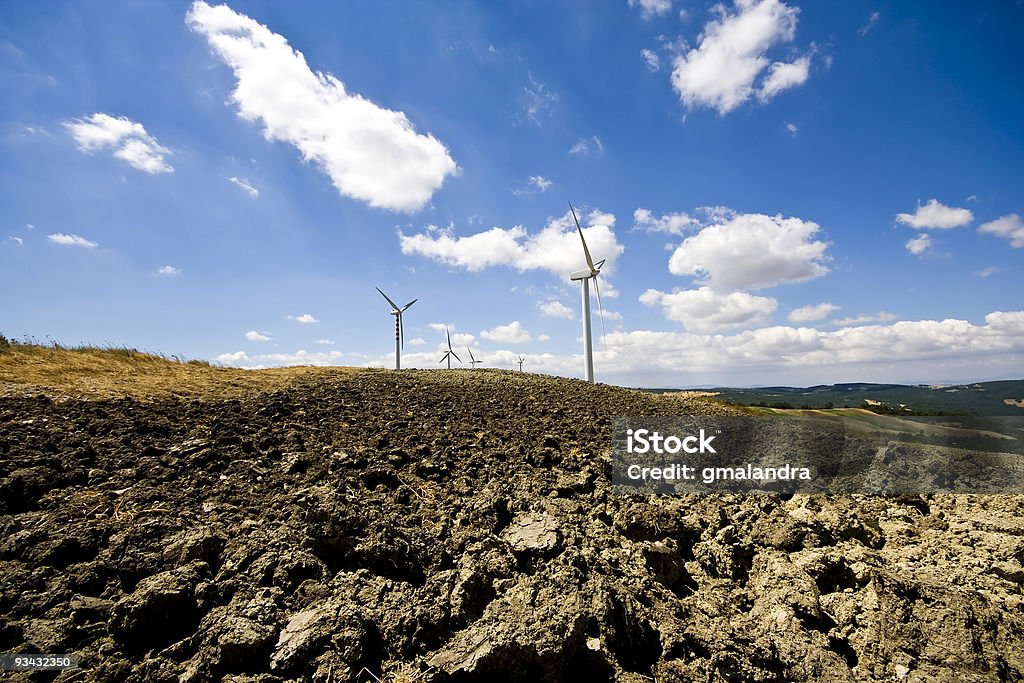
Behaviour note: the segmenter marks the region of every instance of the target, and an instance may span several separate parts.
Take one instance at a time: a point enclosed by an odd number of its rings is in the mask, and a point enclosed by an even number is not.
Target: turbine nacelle
[[[606,260],[602,260],[594,264],[594,269],[587,268],[572,272],[569,276],[571,281],[577,281],[590,278],[595,277],[599,274],[601,268],[604,264]]]

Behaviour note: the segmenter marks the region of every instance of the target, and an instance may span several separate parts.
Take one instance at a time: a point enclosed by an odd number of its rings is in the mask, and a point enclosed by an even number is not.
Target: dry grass
[[[280,389],[315,373],[319,375],[355,372],[354,368],[292,367],[261,370],[246,370],[213,366],[204,361],[188,361],[175,357],[169,358],[126,348],[102,348],[89,346],[66,348],[56,344],[48,346],[33,343],[11,342],[0,336],[0,396],[22,395],[41,392],[51,395],[66,395],[78,398],[98,399],[130,396],[137,399],[177,396],[183,398],[230,398]]]

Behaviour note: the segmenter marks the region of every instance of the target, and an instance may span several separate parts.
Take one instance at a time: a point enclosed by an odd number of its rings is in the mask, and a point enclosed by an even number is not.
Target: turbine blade
[[[399,331],[400,333],[400,346],[404,351],[404,325],[401,311],[397,315]]]
[[[447,353],[440,359],[439,364],[444,362],[447,357]]]
[[[450,333],[447,327],[446,328],[446,333],[449,352],[451,352],[451,344]]]
[[[459,357],[454,351],[450,351],[451,355],[455,357],[460,363],[462,363],[461,359]]]
[[[471,349],[467,346],[467,350],[471,359],[471,362],[475,362],[476,359],[475,358],[472,353]]]
[[[570,203],[570,208],[578,229],[587,263],[593,273],[596,269],[588,248],[583,235],[582,228],[576,215],[574,209]]]
[[[394,311],[400,310],[398,306],[378,287],[375,287],[380,294],[385,298],[392,307]]]
[[[412,305],[418,301],[418,298],[411,301],[404,306],[401,310],[403,312],[412,306]]]
[[[602,342],[605,351],[607,351],[605,322],[603,312],[603,308],[598,280],[600,278],[595,274],[593,277],[599,305],[599,309],[602,327]]]

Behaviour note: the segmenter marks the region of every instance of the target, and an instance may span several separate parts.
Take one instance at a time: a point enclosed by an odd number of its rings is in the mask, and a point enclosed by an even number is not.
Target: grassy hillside
[[[951,386],[937,386],[855,383],[813,386],[804,388],[790,387],[767,387],[750,389],[720,388],[710,390],[719,400],[738,405],[757,405],[784,408],[867,408],[876,412],[900,414],[947,414],[1024,416],[1024,408],[1006,403],[1010,400],[1024,403],[1024,379]]]
[[[0,395],[19,395],[38,389],[62,393],[77,397],[102,398],[129,396],[137,398],[170,396],[191,397],[239,396],[257,390],[269,390],[285,386],[315,370],[309,367],[281,368],[254,371],[214,366],[207,362],[145,353],[133,348],[88,346],[66,347],[58,344],[44,345],[7,340],[0,334]],[[347,372],[345,368],[317,368],[318,372]]]

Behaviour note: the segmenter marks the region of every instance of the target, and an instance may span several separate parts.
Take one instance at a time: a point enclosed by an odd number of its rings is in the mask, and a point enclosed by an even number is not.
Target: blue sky
[[[404,366],[437,367],[447,325],[459,353],[469,345],[486,366],[513,368],[520,353],[531,371],[581,376],[580,290],[567,274],[585,265],[567,202],[577,206],[593,256],[608,259],[601,276],[606,335],[594,306],[596,379],[645,386],[803,384],[848,381],[952,382],[1020,377],[1024,350],[1024,302],[1020,287],[1024,241],[1024,61],[1016,28],[1024,24],[1024,3],[782,2],[778,0],[470,3],[140,2],[0,4],[0,279],[0,333],[69,343],[111,343],[247,367],[302,363],[391,366],[394,323],[376,285],[400,303],[419,298],[405,316]]]

